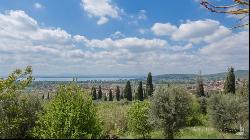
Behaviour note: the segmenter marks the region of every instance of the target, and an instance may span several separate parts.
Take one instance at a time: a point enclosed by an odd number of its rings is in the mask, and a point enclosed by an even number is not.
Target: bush
[[[149,137],[150,132],[152,131],[152,127],[150,123],[149,122],[149,108],[150,110],[149,102],[147,102],[135,101],[130,107],[128,111],[128,128],[130,132],[131,132],[136,136],[138,136],[144,138],[144,139]]]
[[[98,111],[98,115],[100,116],[103,126],[103,130],[102,134],[103,138],[117,138],[122,135],[127,131],[127,113],[128,107],[129,105],[125,103],[124,104],[120,102],[99,102],[98,104],[97,102]]]
[[[191,112],[189,116],[188,115],[187,124],[189,126],[203,126],[207,124],[207,120],[208,120],[207,116],[203,114],[201,108],[202,110],[201,105],[198,100],[201,98],[197,98],[193,97],[192,101]]]
[[[152,101],[151,109],[153,122],[160,125],[164,130],[165,139],[166,138],[168,138],[173,139],[175,134],[181,129],[179,128],[185,127],[187,119],[191,111],[191,95],[181,88],[171,87],[167,88],[159,88],[154,95]]]
[[[215,94],[217,95],[212,95],[209,100],[209,116],[211,116],[211,121],[212,119],[213,124],[217,129],[221,131],[230,132],[234,131],[234,132],[239,130],[239,125],[243,123],[243,121],[247,119],[246,115],[248,115],[248,106],[245,102],[241,102],[243,101],[241,97],[236,95],[230,94]]]
[[[39,114],[39,118],[33,131],[33,136],[36,138],[40,138],[44,139],[45,138],[54,139],[61,138],[59,139],[84,138],[99,138],[101,131],[101,125],[96,113],[96,109],[89,94],[83,91],[76,85],[73,84],[69,86],[62,86],[58,89],[55,97],[45,108],[44,112]]]
[[[41,105],[39,99],[35,97],[31,96],[25,96],[20,94],[16,92],[12,93],[4,94],[0,95],[0,138],[29,138],[29,131],[34,127],[36,119],[36,113],[41,110]]]
[[[24,72],[23,70],[18,69],[8,76],[8,78],[4,80],[2,78],[0,81],[0,138],[4,139],[8,139],[15,138],[13,139],[22,138],[29,138],[29,130],[34,127],[34,126],[36,119],[36,113],[41,110],[41,105],[38,98],[37,98],[33,96],[29,96],[22,94],[23,90],[32,82],[32,69],[31,67],[27,67]]]

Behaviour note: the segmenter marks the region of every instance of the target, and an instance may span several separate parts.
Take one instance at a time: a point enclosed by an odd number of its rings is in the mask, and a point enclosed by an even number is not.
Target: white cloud
[[[245,31],[237,33],[231,33],[221,37],[219,34],[224,34],[228,30],[219,24],[218,31],[218,35],[214,33],[204,38],[206,45],[199,50],[193,49],[195,45],[191,43],[176,45],[179,42],[171,41],[171,46],[166,40],[155,38],[124,37],[120,36],[121,32],[117,31],[114,35],[118,35],[118,38],[92,39],[82,35],[72,35],[60,28],[46,28],[42,27],[32,18],[22,11],[9,11],[4,13],[0,13],[0,75],[8,74],[11,70],[29,65],[33,66],[35,75],[58,74],[63,74],[67,73],[74,74],[145,74],[151,70],[154,74],[167,73],[193,73],[202,68],[204,73],[211,72],[224,71],[228,65],[234,66],[238,69],[247,69],[249,64],[248,60],[249,56],[249,39],[248,41],[249,33]]]
[[[155,35],[160,36],[170,36],[172,40],[177,41],[188,41],[192,43],[208,42],[212,42],[218,40],[227,36],[231,34],[231,30],[223,26],[217,21],[209,19],[205,19],[207,20],[188,21],[185,23],[183,23],[178,27],[169,23],[164,24],[162,23],[155,23],[151,29]]]
[[[110,35],[110,37],[114,39],[125,38],[125,35],[119,31],[116,31],[116,32]]]
[[[116,6],[113,4],[112,4],[111,0],[82,0],[80,6],[86,11],[90,17],[94,17],[92,16],[99,18],[97,24],[100,25],[107,23],[109,20],[109,18],[115,18],[115,19],[119,18],[119,15],[122,10],[123,9],[120,9]]]
[[[138,17],[136,17],[140,20],[146,20],[147,18],[146,14],[146,10],[140,10],[138,14]]]
[[[166,24],[162,23],[155,23],[151,29],[155,35],[159,36],[172,35],[177,29],[177,27],[169,23],[164,23]]]
[[[44,7],[43,5],[39,3],[35,3],[34,6],[36,9],[40,9]]]

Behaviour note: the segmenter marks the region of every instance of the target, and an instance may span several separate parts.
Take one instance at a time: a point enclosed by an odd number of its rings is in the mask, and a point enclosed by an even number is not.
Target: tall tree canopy
[[[235,68],[231,67],[228,69],[228,73],[224,84],[224,92],[227,93],[235,93],[235,78],[234,69]]]

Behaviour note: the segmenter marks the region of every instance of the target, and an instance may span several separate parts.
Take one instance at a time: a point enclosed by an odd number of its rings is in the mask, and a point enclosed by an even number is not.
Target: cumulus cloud
[[[175,26],[169,23],[155,23],[151,29],[155,35],[160,36],[171,35],[175,32],[176,32],[178,28]]]
[[[189,42],[177,46],[178,42],[171,41],[171,44],[165,40],[157,38],[144,38],[120,36],[121,32],[117,31],[114,35],[118,35],[118,38],[110,37],[102,39],[94,39],[81,35],[73,35],[60,28],[47,28],[41,27],[37,21],[22,11],[8,11],[0,14],[0,75],[6,75],[10,70],[28,65],[33,65],[35,75],[49,75],[70,73],[73,74],[145,74],[149,71],[159,74],[162,73],[192,73],[202,68],[203,72],[216,72],[219,70],[224,71],[228,65],[232,65],[239,69],[248,68],[249,48],[248,31],[244,31],[237,33],[232,33],[221,36],[220,35],[228,30],[223,26],[219,25],[217,34],[213,33],[205,36],[206,45],[197,50],[193,49],[195,45]],[[217,36],[221,37],[219,40]]]
[[[208,19],[205,20],[190,21],[186,21],[188,22],[182,24],[178,27],[169,23],[164,24],[162,23],[155,23],[152,28],[151,28],[154,34],[158,36],[170,36],[172,40],[179,41],[188,41],[193,43],[206,42],[212,42],[218,40],[227,36],[231,34],[231,30],[227,28],[220,24],[220,22],[214,20]]]
[[[115,19],[119,18],[119,15],[122,10],[113,4],[111,0],[82,0],[80,5],[87,13],[90,17],[96,17],[100,19],[97,22],[98,25],[101,25],[107,23],[109,20],[109,18],[113,18]]]

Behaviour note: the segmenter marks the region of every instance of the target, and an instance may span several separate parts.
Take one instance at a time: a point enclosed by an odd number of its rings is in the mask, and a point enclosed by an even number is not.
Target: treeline
[[[116,86],[114,93],[115,91],[114,95],[111,89],[110,88],[108,94],[103,94],[102,90],[101,85],[98,86],[98,90],[93,86],[91,90],[92,99],[95,100],[113,101],[114,96],[115,95],[116,100],[119,101],[122,99],[127,99],[125,100],[132,101],[133,99],[133,94],[131,86],[131,82],[129,81],[127,81],[124,89],[122,93],[119,86]],[[146,83],[146,87],[145,91],[143,88],[143,84],[142,81],[139,81],[139,84],[137,88],[137,91],[135,92],[134,99],[137,100],[143,101],[144,99],[148,99],[148,97],[152,97],[154,89],[152,78],[152,74],[149,71]]]
[[[131,83],[128,81],[125,87],[124,95],[120,94],[120,88],[116,86],[115,93],[115,97],[117,101],[123,98],[125,99],[119,102],[96,102],[92,99],[100,99],[114,101],[113,93],[109,89],[109,96],[104,96],[100,86],[97,90],[93,88],[91,95],[74,82],[67,85],[61,85],[56,91],[54,97],[49,100],[42,100],[36,96],[24,92],[24,90],[33,80],[31,67],[27,67],[24,71],[20,70],[16,70],[5,79],[0,79],[0,138],[5,139],[17,138],[60,139],[81,139],[112,138],[119,138],[129,133],[136,138],[152,138],[152,132],[159,129],[163,134],[162,138],[177,138],[181,130],[186,127],[195,126],[207,126],[210,122],[214,128],[221,132],[229,132],[233,134],[239,132],[243,132],[243,138],[249,138],[249,80],[245,81],[243,86],[238,89],[235,88],[235,77],[233,68],[229,68],[228,74],[225,83],[223,92],[217,92],[209,95],[205,94],[201,75],[197,77],[197,88],[195,96],[191,95],[186,89],[172,85],[157,87],[153,86],[151,73],[148,74],[145,93],[143,93],[142,82],[139,82],[137,92],[135,95],[136,101],[132,101],[132,96]]]

